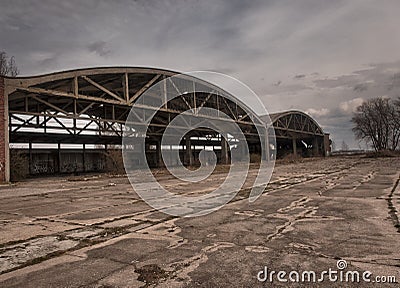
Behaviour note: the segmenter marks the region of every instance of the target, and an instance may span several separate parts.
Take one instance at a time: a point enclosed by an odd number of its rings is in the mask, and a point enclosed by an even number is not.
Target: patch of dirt
[[[135,270],[136,271],[134,272],[139,274],[138,280],[147,284],[143,287],[145,287],[150,284],[152,284],[157,283],[160,279],[167,278],[169,274],[169,273],[161,268],[156,264],[149,264]]]

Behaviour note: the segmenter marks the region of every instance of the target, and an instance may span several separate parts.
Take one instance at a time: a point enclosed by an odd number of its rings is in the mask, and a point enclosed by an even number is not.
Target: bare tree
[[[367,101],[358,107],[352,119],[352,121],[355,125],[353,129],[357,139],[362,139],[372,144],[375,151],[386,150],[395,150],[399,143],[400,137],[400,124],[399,120],[400,114],[400,104],[398,102],[394,102],[389,99],[379,98],[375,98]]]
[[[394,105],[392,119],[391,123],[392,127],[392,150],[394,150],[397,148],[399,148],[400,149],[400,118],[400,97],[398,97],[398,99],[394,101],[393,102],[393,107]]]
[[[15,58],[13,55],[9,60],[7,54],[7,53],[3,51],[0,51],[0,76],[9,76],[14,77],[18,75],[19,73],[18,67],[17,67],[15,62]]]

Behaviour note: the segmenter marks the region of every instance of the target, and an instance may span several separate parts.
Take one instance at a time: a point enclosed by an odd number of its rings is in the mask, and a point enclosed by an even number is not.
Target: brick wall
[[[5,122],[6,118],[5,111],[4,80],[4,78],[0,76],[0,183],[5,181],[5,154],[6,150],[5,143]]]

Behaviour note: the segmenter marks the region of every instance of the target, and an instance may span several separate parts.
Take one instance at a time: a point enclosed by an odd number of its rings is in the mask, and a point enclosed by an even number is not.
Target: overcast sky
[[[312,115],[331,136],[339,148],[344,139],[353,149],[358,147],[351,131],[351,113],[363,100],[373,97],[400,97],[400,0],[394,0],[278,0],[274,1],[210,0],[191,0],[83,1],[37,1],[1,0],[0,13],[0,49],[15,57],[22,75],[34,75],[68,69],[97,66],[147,66],[165,68],[182,72],[202,70],[222,72],[237,78],[246,84],[258,94],[270,113],[290,109],[300,109]]]

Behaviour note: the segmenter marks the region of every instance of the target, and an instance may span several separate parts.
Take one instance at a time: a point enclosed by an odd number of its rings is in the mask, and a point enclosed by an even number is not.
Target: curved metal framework
[[[7,79],[9,90],[8,100],[9,106],[9,112],[10,142],[70,143],[113,144],[120,144],[123,131],[123,125],[133,103],[152,85],[163,79],[168,79],[165,84],[176,88],[175,81],[168,77],[180,74],[171,71],[147,68],[113,68],[104,68],[85,69],[63,72],[34,77]],[[159,110],[157,117],[151,126],[148,134],[154,136],[161,135],[163,129],[174,116],[188,109],[207,107],[215,108],[227,114],[241,126],[248,136],[256,136],[255,125],[262,125],[255,114],[251,116],[243,103],[233,102],[223,97],[219,97],[221,89],[214,86],[215,93],[202,93],[182,94],[179,98],[172,101]],[[195,80],[193,86],[209,85]],[[165,92],[161,91],[158,95],[152,95],[156,100]],[[194,91],[201,91],[201,87],[194,87]]]
[[[274,128],[276,132],[276,137],[283,138],[293,138],[293,133],[301,134],[307,138],[307,135],[318,136],[324,136],[324,132],[317,122],[310,116],[300,111],[286,111],[279,113],[271,114],[270,116],[273,123]]]
[[[295,110],[276,113],[269,115],[274,127],[277,143],[278,157],[286,156],[284,154],[300,154],[303,156],[325,156],[329,154],[330,150],[330,145],[329,134],[325,133],[318,123],[310,116],[303,112]]]
[[[83,152],[86,144],[105,145],[121,145],[125,122],[132,106],[142,104],[136,102],[145,91],[148,103],[142,108],[152,110],[157,109],[157,113],[153,119],[147,131],[146,150],[154,166],[162,165],[160,158],[160,138],[168,125],[176,116],[189,109],[194,109],[199,116],[208,118],[212,116],[202,114],[202,108],[210,107],[222,112],[234,120],[243,132],[251,152],[261,153],[261,145],[257,127],[265,129],[264,122],[243,103],[222,96],[228,94],[220,88],[199,79],[172,71],[152,68],[128,67],[108,67],[73,70],[32,77],[4,78],[7,111],[6,124],[7,129],[6,146],[10,143],[28,143],[31,163],[32,143],[58,143],[58,161],[58,168],[53,168],[54,172],[61,172],[60,144],[83,144]],[[191,147],[182,151],[184,162],[191,166],[196,157],[196,146],[220,146],[219,161],[223,163],[229,163],[229,146],[214,130],[198,128],[182,143],[182,147]],[[154,108],[163,96],[165,100],[168,89],[175,89],[180,96],[168,102],[161,108]],[[182,80],[192,87],[186,91],[196,91],[191,93],[179,91],[177,83]],[[163,80],[160,91],[152,91],[151,86]],[[85,153],[82,158],[85,162]],[[155,106],[151,105],[153,99]],[[213,91],[206,93],[201,91]]]

